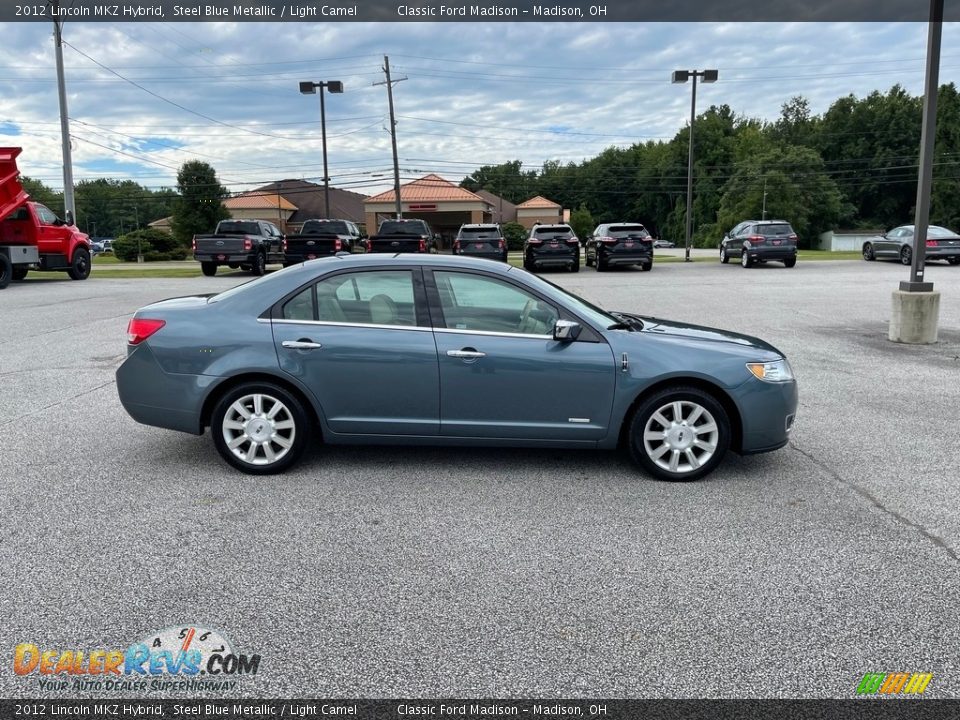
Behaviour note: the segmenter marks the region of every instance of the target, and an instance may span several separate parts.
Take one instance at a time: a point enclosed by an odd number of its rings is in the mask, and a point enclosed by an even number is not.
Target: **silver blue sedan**
[[[117,387],[123,407],[137,422],[199,435],[209,426],[217,450],[226,462],[245,473],[270,474],[290,468],[312,441],[336,444],[472,445],[612,449],[623,445],[639,467],[656,478],[673,481],[696,480],[715,469],[729,448],[744,455],[775,450],[786,445],[797,407],[797,387],[788,361],[774,346],[749,336],[619,312],[607,312],[530,273],[498,262],[446,256],[369,254],[308,261],[216,295],[172,299],[144,307],[129,321],[127,358],[117,371]]]

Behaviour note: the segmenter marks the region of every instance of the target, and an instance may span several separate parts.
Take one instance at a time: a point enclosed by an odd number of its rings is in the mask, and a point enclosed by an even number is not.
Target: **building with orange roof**
[[[265,221],[277,225],[282,231],[286,230],[289,219],[297,211],[297,206],[278,193],[269,193],[258,191],[251,191],[226,199],[223,203],[224,207],[229,211],[231,218],[236,219]]]
[[[400,186],[400,196],[403,218],[424,219],[434,230],[444,236],[445,247],[463,224],[493,222],[493,207],[486,199],[455,184],[433,173]],[[396,208],[396,192],[392,189],[365,199],[364,204],[367,230],[372,236],[382,220],[395,217]]]
[[[565,222],[566,215],[562,206],[542,196],[536,196],[516,206],[516,221],[529,230],[536,223],[548,224]]]

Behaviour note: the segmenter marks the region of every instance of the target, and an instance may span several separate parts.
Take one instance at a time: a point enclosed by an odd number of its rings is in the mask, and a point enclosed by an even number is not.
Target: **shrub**
[[[139,249],[146,261],[183,260],[188,256],[188,249],[178,243],[172,234],[152,228],[146,228],[127,233],[115,239],[113,243],[113,250],[118,259],[134,263],[137,259],[139,239]]]
[[[507,242],[508,251],[517,251],[523,249],[523,245],[528,233],[524,226],[516,222],[512,222],[502,225],[503,234]]]

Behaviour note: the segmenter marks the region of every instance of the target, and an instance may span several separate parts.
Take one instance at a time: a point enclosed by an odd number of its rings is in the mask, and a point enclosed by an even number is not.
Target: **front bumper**
[[[735,393],[741,414],[742,426],[742,439],[740,453],[744,455],[761,453],[779,449],[787,444],[796,416],[798,404],[798,390],[796,382],[772,383],[750,378]]]

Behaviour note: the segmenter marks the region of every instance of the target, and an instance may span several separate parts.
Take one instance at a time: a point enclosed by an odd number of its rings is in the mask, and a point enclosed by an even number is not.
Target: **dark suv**
[[[572,272],[578,272],[580,268],[580,242],[570,226],[565,224],[558,224],[546,225],[537,224],[532,227],[524,245],[524,268],[532,272],[541,267],[566,267]]]
[[[740,263],[743,268],[751,268],[754,264],[772,261],[782,262],[786,268],[795,267],[797,260],[797,236],[789,223],[781,220],[759,221],[751,220],[740,223],[724,236],[720,248],[720,261],[725,264],[732,258],[740,257]]]
[[[460,229],[454,241],[452,250],[454,255],[463,255],[507,262],[508,258],[508,252],[506,240],[498,224],[464,224]]]
[[[641,265],[642,270],[647,271],[651,270],[653,263],[653,241],[649,233],[641,223],[614,223],[599,225],[587,240],[585,247],[585,263],[589,266],[595,266],[598,271],[605,271],[614,265]]]

